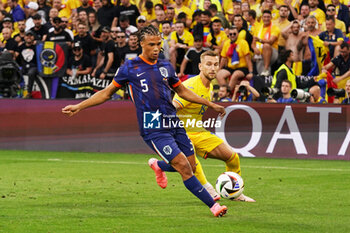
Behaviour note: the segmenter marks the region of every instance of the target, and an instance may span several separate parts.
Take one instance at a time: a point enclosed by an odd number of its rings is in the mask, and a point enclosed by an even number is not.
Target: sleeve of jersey
[[[128,82],[128,70],[127,66],[128,62],[127,62],[119,68],[118,69],[114,77],[112,82],[114,86],[116,86],[118,88],[122,87],[124,84]]]
[[[169,65],[167,66],[169,73],[169,77],[168,82],[171,87],[174,88],[178,87],[181,83],[181,81],[177,76],[174,69],[173,69],[171,65]]]
[[[177,103],[180,107],[181,109],[186,107],[190,102],[187,101],[182,98],[177,94],[176,93],[173,99],[173,102]]]

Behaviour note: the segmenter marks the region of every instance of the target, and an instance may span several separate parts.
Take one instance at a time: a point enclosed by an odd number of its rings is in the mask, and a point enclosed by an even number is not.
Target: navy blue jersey
[[[153,64],[149,62],[140,55],[132,60],[128,60],[118,69],[112,83],[117,87],[128,85],[130,96],[136,107],[137,115],[141,136],[148,135],[152,133],[161,131],[168,130],[163,128],[163,117],[176,116],[176,110],[172,103],[171,88],[175,88],[182,83],[177,76],[171,64],[167,61],[163,60],[159,60]]]

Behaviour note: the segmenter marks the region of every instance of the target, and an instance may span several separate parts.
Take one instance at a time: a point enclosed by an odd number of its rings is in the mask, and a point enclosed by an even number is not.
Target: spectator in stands
[[[211,31],[207,38],[207,42],[205,43],[206,47],[211,49],[215,51],[218,54],[220,54],[224,43],[228,38],[225,32],[221,30],[222,26],[221,20],[218,18],[214,20],[211,25]]]
[[[259,99],[260,95],[258,91],[253,87],[250,85],[249,81],[245,80],[242,80],[239,85],[236,85],[234,91],[232,99],[235,102],[248,102],[255,101],[258,97]]]
[[[101,33],[101,37],[103,41],[100,52],[99,52],[97,60],[97,64],[95,68],[92,73],[92,76],[102,79],[106,79],[111,80],[113,77],[117,69],[119,64],[116,64],[115,60],[118,55],[116,52],[115,45],[114,41],[110,38],[110,28],[106,26],[102,28]]]
[[[123,61],[126,53],[129,49],[129,47],[127,43],[127,37],[125,33],[126,32],[121,31],[117,31],[116,38],[117,36],[116,42],[117,40],[117,44],[116,51],[118,55],[118,59],[116,62],[117,64],[121,64]]]
[[[181,79],[185,74],[194,75],[198,75],[200,72],[199,68],[200,58],[201,54],[208,50],[207,48],[203,48],[203,41],[201,36],[197,34],[194,38],[194,46],[190,48],[189,48],[184,57],[180,67],[180,72],[177,76]]]
[[[72,51],[73,53],[69,60],[68,64],[69,64],[66,71],[67,75],[75,77],[79,75],[84,75],[91,74],[92,69],[92,65],[91,60],[87,54],[83,51],[83,47],[79,41],[73,43]]]
[[[234,18],[234,25],[238,30],[239,31],[238,40],[246,40],[248,44],[251,51],[252,51],[251,46],[253,39],[253,37],[247,29],[247,23],[242,16],[243,15],[235,15]]]
[[[8,16],[4,18],[2,22],[2,26],[4,26],[1,28],[9,28],[11,31],[11,33],[16,33],[14,28],[12,19]],[[1,40],[3,38],[2,35],[0,36]]]
[[[22,73],[28,75],[27,94],[24,98],[31,98],[31,95],[33,87],[34,82],[38,73],[37,66],[36,52],[35,45],[35,33],[30,30],[25,32],[25,41],[23,44],[16,48],[15,56],[18,58],[20,66],[22,67]]]
[[[3,21],[6,17],[8,13],[4,10],[0,10],[0,31],[2,31],[3,27]],[[9,18],[10,20],[12,19],[10,18]]]
[[[162,22],[166,20],[166,15],[164,10],[159,10],[155,12],[156,20],[159,26],[160,25],[161,25]]]
[[[318,0],[308,0],[310,9],[310,15],[313,15],[317,19],[318,25],[322,25],[326,18],[324,11],[322,9],[318,8],[319,2]]]
[[[96,16],[96,12],[90,12],[88,15],[89,28],[89,32],[93,39],[99,42],[101,42],[100,36],[100,32],[102,28],[102,27],[98,21]]]
[[[293,20],[281,33],[286,42],[285,45],[285,50],[290,50],[293,52],[295,61],[301,61],[302,59],[302,54],[301,47],[298,51],[298,43],[302,40],[303,36],[306,36],[306,34],[300,31],[300,25],[298,20]]]
[[[10,28],[5,27],[2,29],[2,33],[3,39],[0,43],[0,50],[1,52],[6,51],[10,52],[13,56],[17,47],[18,46],[16,42],[11,36],[12,32]]]
[[[145,17],[145,21],[148,23],[149,23],[153,20],[156,19],[156,14],[158,11],[159,10],[155,11],[153,4],[153,2],[148,0],[145,3],[145,11],[140,13],[142,14],[141,15]],[[164,12],[164,11],[162,8],[161,10]],[[140,2],[141,4],[141,1]]]
[[[95,12],[95,11],[92,6],[89,5],[89,0],[80,0],[81,2],[81,7],[80,5],[77,9],[77,11],[78,15],[81,11],[85,11],[87,15],[91,12]]]
[[[343,33],[344,36],[346,33],[346,26],[344,22],[336,18],[335,19],[336,13],[336,9],[335,5],[331,4],[330,3],[327,7],[326,16],[334,19],[335,21],[335,27],[336,29],[340,29]],[[321,27],[321,30],[324,31],[326,30],[326,26],[325,22],[324,22]]]
[[[124,54],[122,54],[122,60],[125,61],[128,59],[131,59],[136,57],[141,54],[142,50],[142,49],[139,44],[138,38],[138,34],[137,33],[133,33],[129,35],[128,46]]]
[[[48,22],[49,20],[49,14],[51,7],[48,5],[47,4],[46,0],[38,0],[38,3],[37,1],[39,8],[38,6],[38,10],[37,13],[41,15],[44,20],[45,18],[45,22]]]
[[[309,16],[310,12],[310,8],[309,5],[305,5],[307,4],[300,6],[300,14],[298,15],[298,19],[300,23],[301,27],[301,30],[305,32],[306,31],[307,31],[306,21]]]
[[[63,16],[62,18],[61,16],[61,25],[62,29],[66,31],[71,36],[72,40],[74,39],[74,35],[72,30],[69,27],[69,22],[67,17]],[[49,32],[51,32],[50,30],[49,28]],[[87,23],[86,24],[87,26]]]
[[[218,99],[219,97],[218,101],[221,102],[232,102],[232,98],[230,98],[231,91],[228,85],[221,85],[218,92]]]
[[[131,4],[130,0],[121,0],[121,5],[115,8],[115,16],[113,20],[112,26],[116,26],[121,23],[121,19],[119,19],[123,16],[127,16],[129,21],[132,26],[136,27],[136,20],[140,13],[136,5],[132,4]]]
[[[321,96],[321,87],[320,89],[319,85],[315,85],[313,86],[309,89],[310,96],[311,95],[310,99],[310,103],[318,103],[323,104],[328,102]]]
[[[220,20],[222,24],[222,27],[225,28],[229,28],[229,24],[227,20],[222,12],[218,12],[217,6],[215,4],[211,4],[209,7],[209,11],[211,12],[211,17],[218,17]]]
[[[162,37],[169,45],[170,47],[171,33],[172,33],[171,22],[169,21],[164,21],[162,24]]]
[[[115,10],[114,6],[111,2],[111,0],[102,0],[102,7],[98,9],[97,14],[97,19],[101,26],[106,26],[111,27],[112,23],[115,20],[115,24],[112,25],[115,26],[117,25],[117,19],[115,19]]]
[[[57,17],[58,17],[59,13],[59,10],[56,8],[52,7],[50,10],[49,15],[49,20],[46,24],[47,29],[48,28],[51,28],[53,25],[53,19]]]
[[[94,40],[88,32],[87,30],[87,26],[83,23],[79,23],[77,29],[77,33],[78,33],[74,38],[74,42],[79,42],[80,47],[82,47],[84,53],[88,56],[95,56],[96,54],[97,45],[96,44]]]
[[[190,27],[192,23],[192,12],[188,7],[184,5],[183,0],[175,0],[175,17],[179,17],[177,16],[181,13],[185,13],[187,17],[186,19],[185,26],[185,27],[190,28]]]
[[[168,6],[166,13],[166,20],[170,21],[172,24],[175,23],[176,20],[175,15],[175,10],[173,6],[169,7]]]
[[[288,16],[290,12],[288,6],[286,5],[281,5],[279,9],[279,17],[272,23],[275,25],[282,31],[287,27],[291,24],[290,23],[288,19]],[[285,49],[285,46],[286,42],[282,35],[280,34],[278,38],[278,51],[280,51],[283,49]]]
[[[278,27],[272,24],[271,20],[272,18],[270,10],[264,10],[262,18],[263,24],[256,30],[252,44],[252,48],[255,55],[261,55],[263,59],[258,59],[257,64],[257,69],[258,73],[265,76],[269,76],[271,73],[271,65],[277,61],[278,57],[278,38],[280,34],[280,31]]]
[[[102,6],[102,1],[100,0],[93,0],[93,10],[94,8],[95,12],[99,12],[98,11],[103,5]]]
[[[276,88],[280,89],[283,80],[289,80],[291,83],[291,88],[294,89],[297,87],[296,82],[296,78],[295,73],[292,68],[292,64],[294,59],[294,53],[290,50],[283,50],[280,55],[280,59],[282,64],[274,74],[271,86],[272,88]]]
[[[342,102],[342,104],[350,104],[350,79],[348,79],[345,86],[346,96],[346,97]]]
[[[307,30],[306,30],[309,36],[310,35],[316,37],[322,32],[317,28],[316,27],[317,23],[318,25],[316,17],[312,15],[310,15],[306,20],[306,26]]]
[[[225,40],[221,54],[220,69],[217,75],[217,78],[219,85],[227,85],[226,79],[229,78],[228,85],[232,91],[240,81],[245,78],[249,80],[253,77],[253,67],[250,54],[249,47],[248,43],[244,40],[238,39],[238,31],[236,27],[229,28],[229,40]]]
[[[256,12],[253,10],[249,10],[248,15],[247,22],[249,23],[248,30],[252,36],[253,35],[254,35],[256,28],[259,24],[257,20],[256,19],[257,15],[256,17]]]
[[[38,6],[35,2],[29,2],[34,4],[28,4],[31,5],[31,8],[28,8],[28,18],[26,20],[26,31],[33,27],[34,25],[34,15],[36,19],[38,14],[37,12]],[[41,19],[41,24],[45,24],[46,22],[47,21],[43,19],[42,15],[39,14]]]
[[[26,28],[25,24],[25,20],[21,20],[23,21],[18,21],[17,23],[17,27],[19,32],[13,36],[13,37],[18,45],[18,46],[22,44],[24,42],[25,32],[25,28]]]
[[[89,23],[88,20],[88,16],[86,11],[84,10],[83,10],[79,12],[78,15],[78,22],[84,23],[87,27]]]
[[[350,27],[350,18],[349,7],[343,4],[341,4],[339,0],[332,0],[333,5],[334,5],[337,10],[337,19],[343,21],[348,29],[349,25]]]
[[[140,15],[137,19],[137,30],[139,31],[146,26],[146,17],[142,15]]]
[[[344,40],[341,30],[335,28],[335,19],[331,17],[327,17],[326,22],[326,28],[327,30],[319,34],[319,38],[324,41],[324,45],[329,48],[330,54],[332,58],[339,55],[340,46]]]
[[[336,78],[332,81],[334,82],[339,86],[337,87],[344,88],[345,86],[345,81],[350,78],[350,46],[347,42],[343,42],[340,46],[340,55],[339,55],[332,59],[330,63],[329,63],[322,68],[322,72],[325,73],[332,69],[333,70],[333,74]]]
[[[123,31],[127,34],[128,37],[131,36],[129,35],[138,31],[137,27],[136,27],[132,25],[130,25],[128,16],[126,15],[121,15],[119,19],[119,25],[118,30]]]
[[[269,96],[267,100],[268,103],[296,103],[297,101],[291,97],[290,92],[291,94],[292,87],[292,83],[287,79],[286,79],[281,82],[281,86],[280,91],[282,95],[282,97],[279,97],[276,102],[276,100],[271,97],[273,96]]]
[[[73,39],[69,33],[63,29],[62,24],[62,19],[59,17],[57,17],[53,19],[53,24],[54,30],[51,32],[49,32],[46,38],[46,41],[63,42],[65,42],[69,45],[67,46],[71,46]]]
[[[121,31],[116,27],[112,27],[111,30],[110,35],[111,39],[115,42],[116,48],[117,46],[117,35],[118,31]]]
[[[186,30],[185,29],[185,23],[181,22],[177,22],[175,25],[175,32],[171,33],[170,52],[170,61],[174,68],[175,69],[177,68],[177,64],[179,64],[180,65],[182,61],[184,56],[189,48],[193,46],[194,39],[191,33]]]
[[[48,24],[43,25],[42,22],[42,16],[39,14],[37,14],[33,16],[33,20],[34,26],[29,29],[30,30],[35,34],[35,40],[38,41],[45,41],[46,39],[47,33],[48,35],[48,30],[47,26]]]
[[[201,14],[201,18],[200,23],[197,23],[193,29],[193,36],[199,35],[203,37],[203,41],[204,43],[207,42],[207,36],[209,35],[210,31],[211,18],[211,14],[210,11],[202,11]]]
[[[18,3],[18,0],[8,0],[7,3],[7,5],[10,9],[9,13],[10,13],[12,17],[14,22],[21,21],[26,19],[25,13],[24,11]],[[38,4],[34,2],[30,2],[28,6],[29,8],[29,5],[36,4],[36,7],[37,5]],[[39,7],[35,8],[37,9]]]

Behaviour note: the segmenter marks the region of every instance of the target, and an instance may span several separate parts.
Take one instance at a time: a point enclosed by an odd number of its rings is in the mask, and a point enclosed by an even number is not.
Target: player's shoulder
[[[198,86],[199,82],[201,82],[200,76],[198,75],[193,77],[192,77],[183,82],[183,86],[184,85],[188,88],[193,90]]]

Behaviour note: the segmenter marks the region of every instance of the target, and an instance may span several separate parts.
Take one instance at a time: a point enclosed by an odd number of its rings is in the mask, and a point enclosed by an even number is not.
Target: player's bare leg
[[[225,143],[222,143],[210,152],[209,152],[207,157],[210,158],[220,159],[226,163],[226,171],[231,171],[236,173],[241,174],[240,164],[239,159],[239,155],[232,150],[232,148]],[[255,200],[247,196],[246,197],[243,193],[238,197],[233,200],[239,201],[250,202],[256,202]]]

